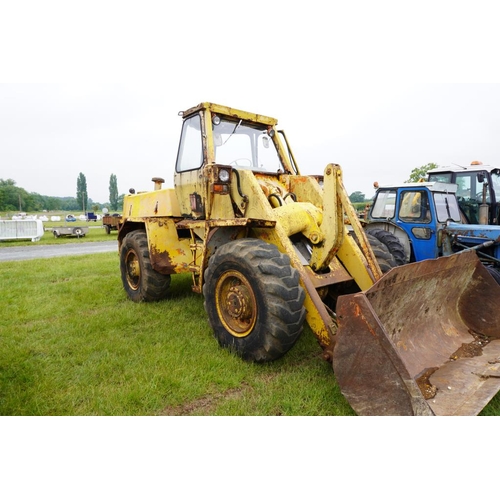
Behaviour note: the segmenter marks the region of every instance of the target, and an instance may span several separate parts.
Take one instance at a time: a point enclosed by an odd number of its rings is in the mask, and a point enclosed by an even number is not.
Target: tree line
[[[80,211],[85,212],[101,210],[105,207],[113,211],[120,211],[123,204],[123,195],[118,195],[117,178],[115,174],[111,174],[109,181],[109,202],[103,204],[94,202],[88,195],[86,176],[81,172],[77,179],[76,197],[56,197],[44,196],[37,193],[29,193],[24,189],[17,186],[15,181],[11,179],[0,179],[0,212],[27,212],[54,211]],[[427,171],[439,167],[434,162],[426,165],[413,169],[407,182],[417,182],[426,178]],[[369,201],[361,191],[355,191],[349,196],[351,203],[364,203]]]
[[[113,211],[117,211],[121,210],[124,195],[118,195],[117,179],[116,175],[111,174],[109,182],[109,202],[105,203],[99,203],[95,202],[88,196],[88,192],[86,178],[84,174],[80,173],[77,179],[76,197],[57,197],[45,196],[34,192],[30,193],[24,189],[16,185],[16,181],[12,179],[0,179],[0,211],[5,212],[30,212],[53,211],[97,212],[105,207]]]

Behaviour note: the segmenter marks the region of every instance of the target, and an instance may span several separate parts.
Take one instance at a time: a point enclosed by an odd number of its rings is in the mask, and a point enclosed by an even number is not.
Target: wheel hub
[[[129,284],[132,289],[137,290],[139,286],[140,280],[140,267],[139,262],[135,253],[131,252],[126,256],[127,270],[127,279]]]
[[[237,285],[230,287],[226,302],[227,311],[230,316],[235,319],[239,319],[243,321],[250,319],[253,311],[248,307],[251,303],[251,298],[246,287]]]
[[[217,283],[215,293],[218,316],[226,329],[230,334],[236,337],[245,337],[250,334],[255,324],[257,316],[257,304],[253,289],[243,274],[236,271],[229,271],[221,275]]]

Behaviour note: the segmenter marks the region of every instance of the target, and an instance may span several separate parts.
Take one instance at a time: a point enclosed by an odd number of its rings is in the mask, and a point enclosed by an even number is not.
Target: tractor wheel
[[[399,267],[395,259],[385,244],[372,234],[368,232],[366,235],[381,270],[384,274],[394,267]]]
[[[385,245],[395,260],[397,265],[403,265],[407,263],[404,248],[399,239],[393,233],[380,229],[367,229],[366,233],[373,236]]]
[[[488,271],[498,284],[500,284],[500,269],[497,268],[492,266],[485,266]]]
[[[282,356],[292,348],[302,332],[306,312],[304,306],[305,293],[299,282],[299,274],[290,264],[289,256],[278,251],[276,246],[257,239],[241,239],[227,243],[219,248],[212,257],[205,273],[203,291],[205,299],[205,307],[214,335],[221,346],[232,350],[245,360],[259,362],[272,361]]]
[[[160,300],[165,298],[171,279],[170,275],[164,275],[159,273],[152,268],[150,260],[148,244],[146,233],[144,230],[136,230],[127,234],[122,243],[120,251],[120,264],[121,276],[124,288],[131,300],[135,302],[151,302]]]

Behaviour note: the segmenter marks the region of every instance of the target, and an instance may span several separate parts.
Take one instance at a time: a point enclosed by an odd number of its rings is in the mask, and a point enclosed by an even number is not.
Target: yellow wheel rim
[[[126,265],[127,281],[131,289],[135,290],[139,290],[140,280],[140,274],[141,276],[139,261],[137,255],[134,251],[130,250],[127,254],[125,260]]]
[[[228,332],[235,337],[242,338],[250,335],[255,325],[257,317],[257,304],[255,295],[250,284],[243,274],[233,270],[224,273],[220,276],[217,282],[215,292],[215,301],[218,315],[222,323]]]

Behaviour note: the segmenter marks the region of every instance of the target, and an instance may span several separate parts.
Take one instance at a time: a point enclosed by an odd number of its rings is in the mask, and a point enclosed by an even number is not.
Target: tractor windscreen
[[[434,192],[434,198],[436,207],[437,217],[439,222],[445,222],[450,220],[456,222],[461,222],[460,212],[455,195],[446,193]]]
[[[495,170],[491,172],[492,186],[495,194],[495,198],[497,203],[500,202],[500,170],[496,169]]]
[[[263,125],[247,124],[240,120],[231,121],[226,119],[222,119],[219,124],[213,126],[213,131],[215,155],[216,163],[231,166],[238,169],[244,169],[272,173],[284,172],[277,151],[271,138],[267,132],[267,126]]]

